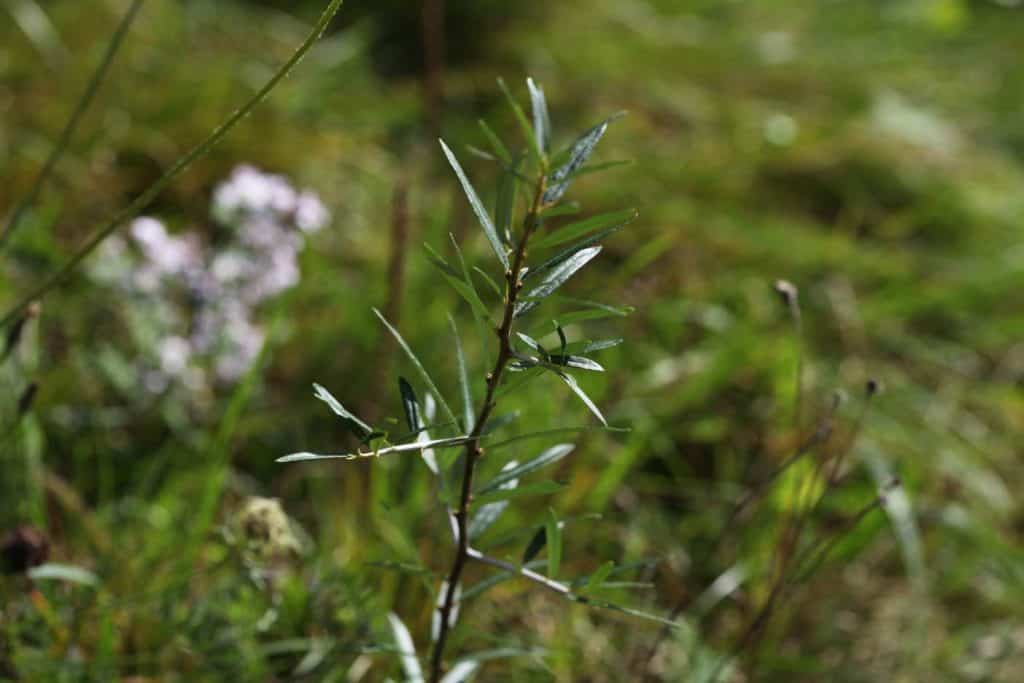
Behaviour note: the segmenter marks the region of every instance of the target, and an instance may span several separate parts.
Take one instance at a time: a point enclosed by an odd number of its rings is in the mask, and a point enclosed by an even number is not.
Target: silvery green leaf
[[[510,481],[517,481],[518,478],[543,467],[557,462],[569,454],[576,447],[572,444],[556,444],[545,450],[537,457],[521,465],[505,466],[495,478],[479,489],[478,494],[483,494],[495,490]]]
[[[479,508],[469,523],[468,534],[471,540],[480,536],[496,521],[508,505],[508,501],[499,501],[484,505]],[[518,478],[509,478],[500,484],[498,488],[512,489],[518,486]],[[513,460],[503,465],[502,472],[510,471],[519,464]]]
[[[470,680],[473,675],[479,667],[479,661],[460,661],[442,678],[440,683],[464,683]]]
[[[553,355],[548,358],[549,362],[556,365],[597,372],[603,372],[606,370],[599,363],[583,356],[569,355]]]
[[[423,447],[421,451],[421,457],[428,468],[434,475],[438,475],[440,471],[438,465],[433,449],[428,447]],[[432,394],[426,393],[424,401],[424,407],[423,414],[428,424],[433,422],[436,415],[436,402],[433,398]],[[424,428],[417,436],[417,442],[421,444],[427,444],[432,440],[428,431]],[[442,479],[440,484],[442,489],[444,488],[444,483]]]
[[[517,335],[527,346],[541,354],[546,358],[548,355],[546,351],[537,340],[521,332],[516,332]]]
[[[389,613],[387,617],[400,657],[401,666],[409,683],[423,683],[424,678],[420,663],[417,657],[414,642],[408,629],[399,617],[393,613]]]
[[[447,580],[443,580],[436,598],[435,607],[433,611],[431,623],[431,640],[436,643],[441,627],[441,609],[446,601],[448,588],[449,584]],[[461,606],[461,599],[462,591],[461,584],[456,584],[453,599],[453,603],[451,611],[449,612],[448,627],[453,628],[457,622]]]
[[[565,164],[554,171],[549,178],[549,186],[544,195],[543,200],[544,204],[550,204],[559,200],[568,188],[572,176],[589,158],[611,122],[622,115],[618,114],[598,124],[580,136],[570,149],[569,157]]]
[[[591,260],[599,254],[602,248],[598,245],[577,252],[550,270],[536,287],[526,294],[525,300],[518,302],[515,307],[514,317],[518,317],[535,307],[540,299],[548,296],[560,287]]]
[[[601,412],[589,397],[579,386],[575,379],[571,375],[558,371],[554,371],[585,404],[590,410],[599,420],[603,425],[607,426],[607,422]]]
[[[527,78],[527,85],[530,93],[535,137],[537,145],[542,152],[546,153],[550,145],[550,122],[548,108],[545,96],[542,88],[534,82],[532,78]]]
[[[520,126],[527,141],[530,151],[534,158],[538,160],[543,158],[543,152],[537,143],[537,139],[534,131],[522,108],[517,101],[508,88],[503,79],[499,78],[498,84],[513,111],[515,117]]]
[[[327,404],[335,414],[342,418],[347,428],[362,440],[369,436],[375,430],[345,408],[327,389],[318,383],[314,383],[314,396]]]
[[[442,149],[458,178],[474,212],[478,219],[491,246],[506,271],[510,264],[502,242],[492,221],[474,188],[453,153],[443,140],[439,140]]]
[[[499,178],[496,196],[495,209],[495,220],[496,228],[507,244],[512,242],[512,229],[513,215],[518,192],[517,176],[522,162],[522,157],[519,157],[511,167],[503,172]]]

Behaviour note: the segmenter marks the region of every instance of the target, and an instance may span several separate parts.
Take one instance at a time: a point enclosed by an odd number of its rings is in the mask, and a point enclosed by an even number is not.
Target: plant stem
[[[507,364],[514,357],[511,343],[512,327],[515,307],[522,284],[520,273],[525,263],[528,242],[538,223],[538,218],[543,205],[543,197],[546,184],[546,170],[542,165],[535,187],[534,196],[524,221],[523,233],[514,254],[511,266],[506,273],[506,293],[503,319],[496,331],[499,342],[498,354],[493,367],[486,380],[486,395],[480,407],[466,446],[459,504],[454,514],[457,531],[456,548],[447,580],[443,603],[439,608],[440,626],[431,661],[431,682],[436,683],[441,680],[444,650],[450,630],[450,616],[454,607],[456,589],[469,556],[468,521],[469,509],[472,499],[472,484],[476,466],[483,452],[479,442],[496,403],[495,394]]]
[[[207,153],[262,101],[291,71],[313,46],[339,9],[344,0],[331,0],[303,42],[294,53],[246,103],[232,114],[205,139],[180,158],[157,180],[127,206],[94,233],[64,265],[23,297],[0,318],[0,329],[4,328],[34,301],[39,299],[62,282],[109,236],[125,223],[146,208],[168,185],[197,159]]]
[[[0,236],[0,252],[4,248],[19,225],[24,214],[36,201],[46,180],[50,177],[55,166],[69,146],[70,141],[82,118],[98,91],[128,31],[144,0],[134,0],[120,21],[100,62],[97,66],[55,144],[24,199],[17,205]]]

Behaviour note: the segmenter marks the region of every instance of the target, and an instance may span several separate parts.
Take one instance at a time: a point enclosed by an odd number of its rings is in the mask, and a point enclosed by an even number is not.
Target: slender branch
[[[92,75],[82,95],[76,104],[57,141],[32,184],[27,195],[16,207],[0,235],[0,252],[4,248],[19,225],[24,214],[37,200],[43,186],[50,176],[57,163],[69,146],[72,137],[85,113],[91,104],[101,85],[120,47],[144,0],[133,0],[114,32],[104,54]]]
[[[436,683],[441,680],[444,650],[451,627],[450,618],[455,603],[456,589],[469,556],[468,521],[469,509],[472,499],[472,484],[476,466],[483,453],[480,441],[496,403],[496,392],[507,364],[514,356],[511,343],[512,327],[515,307],[522,284],[520,274],[525,264],[528,242],[538,223],[538,218],[543,207],[543,197],[546,184],[546,169],[541,167],[534,191],[533,200],[524,220],[523,234],[515,251],[511,266],[506,273],[506,293],[503,319],[496,331],[499,343],[498,354],[493,367],[486,380],[486,394],[468,438],[463,459],[464,465],[459,504],[454,514],[457,529],[455,553],[448,576],[443,604],[438,608],[440,615],[440,629],[433,649],[431,665],[431,681]]]
[[[98,229],[74,255],[54,273],[34,288],[0,318],[0,328],[5,327],[16,319],[18,315],[32,303],[60,284],[109,236],[128,220],[144,210],[165,188],[197,159],[205,154],[217,144],[271,92],[277,84],[287,76],[313,46],[342,5],[343,0],[331,0],[303,42],[289,59],[244,105],[233,113],[204,140],[180,158],[155,182],[107,223]]]

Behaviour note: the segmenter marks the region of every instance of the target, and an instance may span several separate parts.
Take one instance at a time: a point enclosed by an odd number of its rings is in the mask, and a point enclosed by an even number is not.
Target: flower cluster
[[[194,391],[210,385],[212,381],[230,382],[239,378],[251,366],[264,342],[265,332],[255,321],[255,313],[260,304],[298,283],[300,276],[298,259],[307,235],[322,229],[331,218],[328,211],[315,192],[295,189],[284,177],[263,172],[247,164],[234,169],[230,177],[214,189],[211,214],[214,223],[227,229],[224,239],[203,238],[198,231],[171,234],[162,221],[142,216],[131,223],[129,239],[109,239],[93,269],[94,277],[123,291],[134,304],[128,312],[129,323],[142,348],[155,348],[154,358],[145,359],[144,384],[152,392],[163,392],[172,381],[179,381],[187,388]]]

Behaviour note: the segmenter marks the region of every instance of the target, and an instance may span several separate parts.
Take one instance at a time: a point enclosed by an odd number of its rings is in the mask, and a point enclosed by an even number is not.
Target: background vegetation
[[[433,140],[443,133],[483,189],[497,176],[464,150],[483,143],[476,119],[515,131],[494,79],[502,75],[524,100],[526,74],[545,84],[558,143],[620,108],[630,112],[602,142],[597,161],[632,159],[633,163],[578,182],[574,193],[587,213],[636,206],[641,214],[575,282],[574,295],[629,303],[633,313],[578,325],[577,336],[626,338],[600,356],[609,373],[580,380],[619,432],[584,431],[554,476],[567,485],[557,496],[514,504],[496,529],[516,560],[552,504],[566,520],[564,572],[586,576],[608,558],[623,568],[608,596],[663,616],[683,604],[686,624],[658,646],[659,625],[564,603],[521,582],[504,582],[479,598],[456,635],[459,650],[527,653],[486,663],[479,680],[698,680],[713,652],[727,654],[771,588],[765,570],[799,496],[797,478],[785,476],[735,529],[727,522],[734,502],[795,450],[839,391],[845,394],[829,449],[852,442],[849,477],[812,520],[816,534],[844,534],[827,561],[778,609],[739,681],[1017,681],[1024,678],[1024,524],[1020,432],[1024,417],[1024,313],[1017,290],[1024,276],[1021,222],[1024,211],[1024,16],[1015,1],[913,0],[898,2],[702,2],[698,0],[568,0],[558,3],[446,2],[441,34],[405,3],[351,1],[319,45],[259,109],[146,209],[176,235],[191,233],[213,250],[231,239],[231,223],[210,216],[213,191],[240,164],[250,164],[316,191],[333,216],[326,228],[305,237],[298,285],[260,302],[252,314],[268,340],[249,373],[198,387],[172,375],[163,387],[145,380],[167,322],[152,320],[153,296],[115,290],[96,270],[118,258],[102,252],[45,301],[4,363],[3,529],[30,523],[46,535],[52,562],[85,570],[59,579],[2,577],[0,676],[30,681],[378,680],[401,677],[384,614],[394,608],[418,634],[430,623],[433,592],[449,557],[445,530],[423,469],[407,460],[283,466],[273,460],[289,451],[340,449],[346,432],[309,393],[312,381],[326,385],[358,414],[380,421],[402,416],[393,376],[410,372],[370,309],[385,309],[454,396],[457,384],[447,314],[471,329],[465,304],[436,277],[419,244],[446,245],[451,231],[480,256],[489,250]],[[7,307],[258,88],[304,37],[322,2],[151,1],[145,4],[67,155],[3,255],[1,297]],[[0,7],[0,213],[25,196],[126,6],[124,0],[6,0]],[[534,429],[588,423],[587,411],[561,389],[546,385],[510,399]],[[290,519],[287,554],[245,543],[254,496],[278,498]],[[771,286],[780,277],[801,290],[802,343]],[[849,533],[843,525],[895,475],[903,485]],[[15,419],[27,382],[38,382],[33,406]],[[798,403],[793,378],[802,346],[804,390]],[[864,386],[873,378],[886,388],[867,405]],[[469,363],[482,375],[481,349],[468,345]]]

